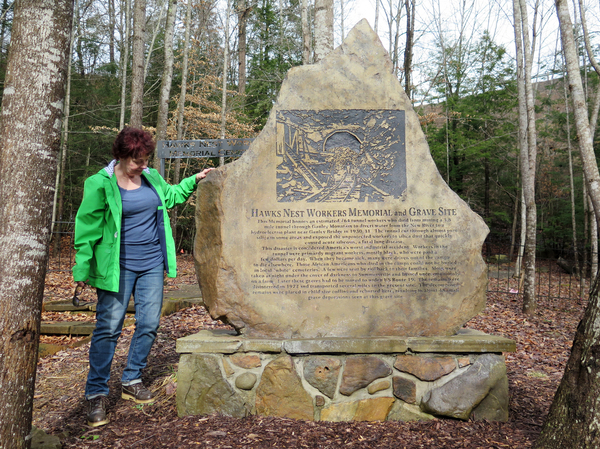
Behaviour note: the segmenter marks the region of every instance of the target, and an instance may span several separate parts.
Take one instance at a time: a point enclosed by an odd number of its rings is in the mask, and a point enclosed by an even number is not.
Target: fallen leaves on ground
[[[446,420],[427,422],[361,422],[339,423],[297,421],[283,418],[252,416],[240,420],[219,415],[177,417],[175,392],[178,357],[175,351],[175,339],[198,332],[202,329],[228,327],[211,319],[203,307],[192,307],[162,319],[158,336],[150,357],[143,381],[159,394],[154,404],[140,406],[120,399],[119,381],[125,362],[133,327],[125,328],[118,344],[111,374],[109,404],[110,424],[93,430],[85,425],[86,406],[83,397],[87,368],[87,353],[89,345],[63,351],[39,360],[34,405],[34,425],[62,437],[64,448],[230,448],[234,449],[284,447],[313,448],[483,448],[529,448],[538,436],[568,358],[575,330],[586,304],[572,299],[540,299],[535,315],[526,316],[521,313],[521,295],[506,293],[489,293],[485,310],[465,326],[516,340],[517,352],[505,354],[510,390],[509,421],[505,423]],[[187,283],[195,282],[192,268],[188,266]],[[174,280],[168,288],[178,288]]]

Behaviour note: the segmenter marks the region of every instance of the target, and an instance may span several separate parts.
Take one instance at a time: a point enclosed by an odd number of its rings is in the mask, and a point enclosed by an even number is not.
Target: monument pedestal
[[[426,420],[441,417],[503,421],[508,420],[508,385],[503,352],[515,352],[515,341],[462,328],[456,335],[448,337],[405,337],[291,339],[249,338],[224,330],[206,331],[178,339],[176,348],[180,356],[177,391],[177,406],[179,416],[218,413],[241,418],[253,414],[309,420],[340,421]]]

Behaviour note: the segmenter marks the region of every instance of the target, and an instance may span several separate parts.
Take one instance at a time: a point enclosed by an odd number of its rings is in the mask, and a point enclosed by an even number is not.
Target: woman
[[[144,387],[141,380],[141,371],[146,365],[149,353],[156,336],[162,307],[164,272],[170,277],[176,277],[176,254],[167,209],[185,201],[195,189],[198,181],[206,176],[212,167],[185,179],[179,185],[171,186],[154,169],[148,168],[148,160],[155,147],[152,136],[143,130],[125,127],[114,141],[112,151],[115,159],[105,168],[85,181],[83,200],[76,216],[75,233],[76,264],[73,268],[74,281],[82,288],[85,282],[97,288],[98,301],[96,314],[97,322],[92,338],[89,354],[90,368],[86,385],[85,395],[89,406],[87,418],[88,425],[95,427],[108,423],[106,406],[111,365],[131,294],[134,294],[136,327],[130,345],[127,363],[122,375],[122,398],[141,403],[153,402],[153,393]]]

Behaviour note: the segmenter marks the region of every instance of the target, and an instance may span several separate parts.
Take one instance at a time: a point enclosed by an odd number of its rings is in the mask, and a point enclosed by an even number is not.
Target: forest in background
[[[519,246],[521,183],[519,163],[517,78],[514,49],[505,43],[512,30],[505,16],[512,6],[509,2],[455,1],[451,8],[432,1],[395,0],[379,2],[374,26],[389,52],[400,81],[416,107],[434,159],[444,180],[488,223],[494,239]],[[221,138],[221,111],[223,103],[223,74],[226,70],[226,114],[225,137],[254,137],[262,129],[288,69],[303,63],[302,2],[298,0],[237,0],[232,3],[191,0],[190,20],[186,18],[188,2],[178,1],[173,46],[175,59],[169,107],[168,138],[177,138],[178,107],[182,84],[182,69],[187,30],[189,34],[185,104],[182,133],[184,139]],[[110,148],[121,121],[122,85],[125,81],[125,124],[129,117],[132,40],[127,34],[132,0],[75,0],[68,122],[63,138],[65,159],[60,177],[55,222],[72,222],[81,200],[84,179],[101,168],[111,159]],[[575,245],[589,248],[590,212],[585,199],[583,177],[572,116],[569,112],[568,92],[563,83],[564,67],[557,35],[551,31],[552,2],[539,1],[531,5],[532,33],[539,36],[534,83],[536,96],[537,162],[535,173],[535,200],[537,207],[538,247],[552,248],[552,256],[571,255]],[[143,125],[154,132],[156,128],[160,90],[165,63],[164,48],[168,0],[146,0]],[[177,245],[187,251],[193,247],[193,202],[177,211]],[[365,5],[335,0],[336,44],[349,31],[350,21]],[[0,77],[3,81],[11,34],[13,1],[2,0]],[[591,99],[598,88],[598,77],[586,59],[583,39],[579,39],[582,70]],[[178,179],[206,164],[219,165],[219,160],[182,160]],[[589,28],[598,28],[598,4],[588,4]],[[173,182],[175,165],[168,164],[167,179]],[[582,37],[581,26],[576,23],[576,36]],[[308,15],[311,19],[315,5],[308,5]]]

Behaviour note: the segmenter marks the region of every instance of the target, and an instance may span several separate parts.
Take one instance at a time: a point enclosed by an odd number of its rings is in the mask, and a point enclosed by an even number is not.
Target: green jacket
[[[74,247],[77,252],[73,269],[74,282],[86,281],[92,286],[117,293],[119,288],[120,270],[120,247],[122,212],[122,201],[114,170],[116,161],[112,161],[109,165],[85,181],[83,199],[75,219],[75,228]],[[173,186],[168,184],[155,169],[146,169],[142,174],[158,194],[162,205],[158,207],[157,214],[158,231],[165,262],[165,269],[169,277],[176,277],[176,259],[175,246],[170,225],[167,209],[186,201],[196,187],[195,175],[184,179],[180,184]]]

